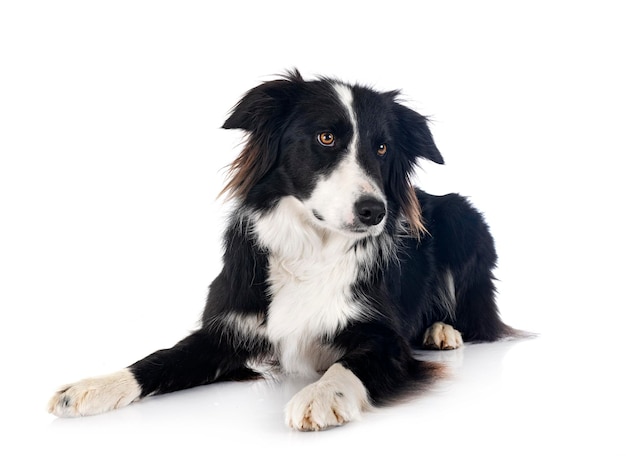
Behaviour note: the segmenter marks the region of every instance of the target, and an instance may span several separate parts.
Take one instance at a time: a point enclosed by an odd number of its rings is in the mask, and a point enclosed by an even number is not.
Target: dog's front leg
[[[146,396],[165,393],[210,383],[221,380],[250,378],[256,374],[244,366],[249,354],[244,350],[236,349],[229,344],[221,334],[216,334],[206,327],[193,333],[171,348],[157,351],[127,368],[112,374],[99,377],[89,378],[60,388],[49,402],[49,412],[61,417],[72,417],[97,414],[125,406]]]
[[[332,365],[318,381],[306,387],[295,395],[286,406],[286,424],[295,429],[305,431],[321,430],[340,425],[360,417],[362,412],[374,405],[381,405],[403,394],[418,390],[429,384],[436,377],[441,368],[436,364],[414,359],[409,343],[391,328],[379,323],[354,323],[336,337],[334,343],[344,350],[345,355]]]

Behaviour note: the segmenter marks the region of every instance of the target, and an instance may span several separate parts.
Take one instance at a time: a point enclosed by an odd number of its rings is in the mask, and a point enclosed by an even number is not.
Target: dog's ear
[[[241,129],[250,133],[265,133],[274,129],[273,123],[279,123],[287,117],[304,80],[297,70],[285,74],[285,78],[266,82],[248,91],[236,105],[222,127],[226,129]]]
[[[427,231],[422,219],[420,203],[417,198],[415,189],[411,181],[411,177],[417,158],[424,158],[443,165],[444,160],[435,144],[425,117],[403,105],[394,102],[394,110],[396,117],[396,125],[395,144],[400,150],[401,159],[394,162],[394,168],[391,181],[395,187],[394,193],[398,198],[400,209],[407,221],[412,234],[419,237]]]
[[[223,125],[224,129],[241,129],[249,133],[246,143],[239,156],[230,164],[228,182],[219,195],[227,194],[231,197],[244,198],[255,184],[270,171],[275,162],[278,155],[278,149],[284,126],[303,85],[304,81],[299,72],[295,70],[286,75],[285,78],[264,83],[248,91],[233,109],[230,115]]]
[[[425,117],[405,106],[395,102],[394,107],[396,115],[398,132],[401,139],[400,143],[403,148],[406,155],[412,159],[419,157],[425,158],[439,164],[444,164],[444,160],[436,146]]]

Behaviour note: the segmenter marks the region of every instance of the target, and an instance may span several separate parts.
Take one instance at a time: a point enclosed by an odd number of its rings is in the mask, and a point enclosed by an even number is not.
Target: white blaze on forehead
[[[361,194],[369,194],[381,197],[383,199],[382,193],[378,187],[366,174],[362,167],[358,164],[357,157],[359,134],[357,119],[353,104],[353,96],[352,89],[348,86],[337,82],[334,87],[349,116],[352,127],[353,135],[350,143],[347,148],[348,154],[341,166],[347,169],[347,173],[355,174],[360,181],[357,189],[351,184],[355,181],[343,175],[341,179],[345,179],[352,187],[352,191]]]
[[[353,136],[348,148],[350,155],[356,155],[358,136],[358,132],[356,114],[353,107],[353,97],[351,88],[343,84],[336,83],[334,87],[339,97],[339,99],[346,109],[352,125]]]

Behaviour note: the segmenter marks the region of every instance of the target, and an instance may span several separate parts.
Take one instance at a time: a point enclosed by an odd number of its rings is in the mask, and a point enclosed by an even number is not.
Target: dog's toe
[[[460,332],[450,325],[441,322],[437,322],[427,329],[424,335],[423,342],[424,347],[427,348],[443,350],[449,350],[458,348],[463,345],[463,340]]]
[[[304,431],[317,431],[341,425],[352,420],[359,418],[362,410],[367,407],[367,393],[361,381],[350,371],[339,364],[334,364],[320,380],[306,387],[294,396],[287,405],[285,419],[287,425],[297,430]]]
[[[73,417],[97,414],[128,405],[140,397],[141,389],[131,372],[126,369],[113,374],[101,377],[85,379],[76,383],[62,387],[53,395],[48,404],[48,412],[60,417]]]

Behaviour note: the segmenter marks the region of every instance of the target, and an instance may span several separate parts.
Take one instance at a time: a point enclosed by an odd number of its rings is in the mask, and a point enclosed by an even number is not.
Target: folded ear
[[[398,143],[404,150],[405,154],[412,159],[419,157],[425,158],[439,164],[443,164],[444,160],[435,144],[425,117],[405,106],[395,102],[394,109],[397,121],[399,139]]]
[[[241,129],[252,133],[257,132],[268,132],[274,129],[273,123],[279,124],[287,116],[299,89],[304,81],[297,69],[285,74],[285,78],[264,83],[247,92],[232,110],[230,115],[221,128],[228,129]]]
[[[411,175],[417,159],[424,158],[443,165],[444,161],[435,144],[425,117],[403,105],[394,101],[393,108],[396,117],[394,141],[394,147],[400,150],[400,160],[393,161],[393,168],[391,172],[390,181],[395,187],[393,194],[397,196],[400,209],[407,221],[412,234],[418,238],[428,232],[422,219],[420,203],[417,198],[414,187],[411,181]],[[397,92],[392,92],[392,96],[397,96]]]
[[[248,91],[233,109],[230,115],[223,125],[224,129],[241,129],[249,133],[244,147],[236,159],[230,164],[228,180],[220,195],[226,194],[230,197],[245,198],[253,187],[271,170],[277,160],[280,139],[285,125],[304,82],[300,74],[295,70],[286,75],[284,79],[269,81]]]

